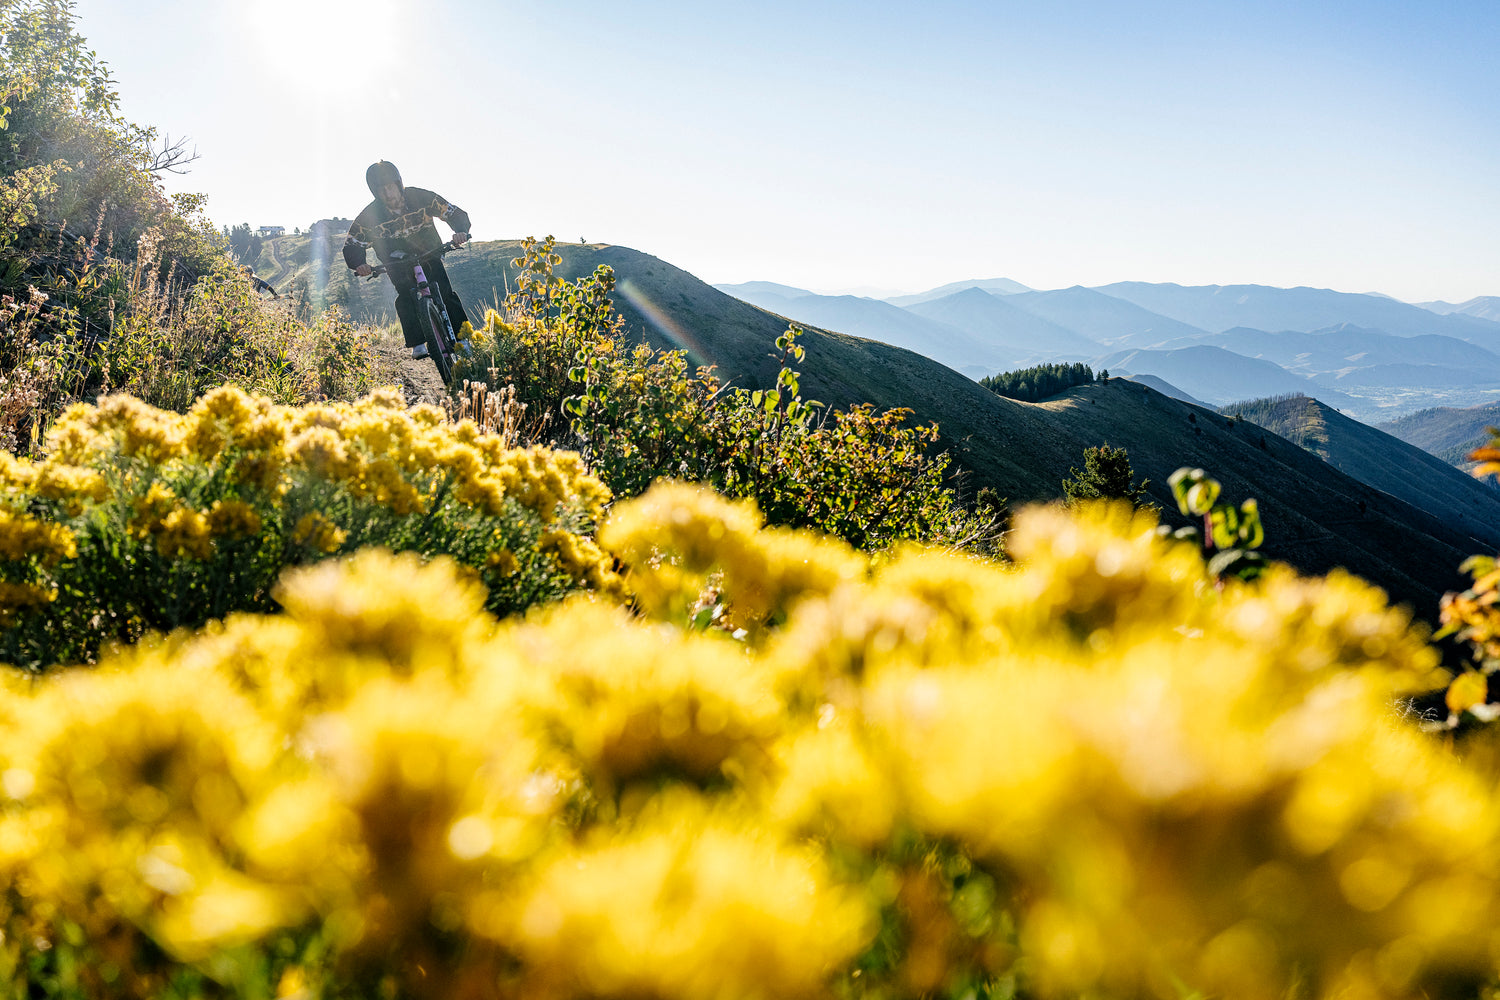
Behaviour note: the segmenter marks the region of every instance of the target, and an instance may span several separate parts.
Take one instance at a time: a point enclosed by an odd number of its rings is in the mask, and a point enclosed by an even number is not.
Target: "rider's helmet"
[[[393,181],[399,186],[403,186],[400,174],[394,164],[384,160],[380,160],[369,167],[366,174],[367,184],[372,194],[376,197],[380,197],[380,190],[388,182]]]

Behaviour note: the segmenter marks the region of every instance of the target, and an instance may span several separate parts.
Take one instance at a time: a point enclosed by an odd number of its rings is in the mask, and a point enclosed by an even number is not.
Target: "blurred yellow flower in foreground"
[[[176,967],[269,994],[279,986],[327,995],[675,998],[955,995],[981,990],[1049,997],[1411,998],[1475,993],[1495,977],[1500,935],[1500,822],[1481,744],[1460,757],[1403,719],[1399,699],[1431,678],[1438,661],[1423,631],[1372,587],[1344,573],[1310,580],[1277,566],[1253,583],[1215,586],[1194,549],[1156,537],[1152,518],[1115,505],[1023,511],[1012,535],[1013,567],[909,547],[871,559],[825,537],[763,529],[753,507],[669,484],[612,512],[597,559],[620,558],[639,602],[633,614],[599,591],[496,621],[475,572],[450,560],[371,549],[286,573],[274,592],[282,615],[244,616],[112,655],[96,669],[8,683],[0,710],[0,872],[7,883],[0,983],[30,989],[57,954],[91,970],[108,960],[120,988],[157,996]],[[559,486],[527,456],[505,467],[541,507]],[[194,432],[141,434],[141,454],[228,441]],[[266,412],[227,394],[213,401],[225,422],[262,420]],[[187,507],[142,489],[142,516],[154,524]],[[554,535],[542,545],[558,565],[596,557]],[[224,531],[251,523],[226,501],[203,516]],[[339,425],[341,409],[313,413],[296,433]],[[391,434],[422,436],[425,416]]]

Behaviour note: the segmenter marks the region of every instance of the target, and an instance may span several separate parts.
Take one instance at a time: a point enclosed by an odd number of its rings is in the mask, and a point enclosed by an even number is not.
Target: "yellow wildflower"
[[[77,516],[81,511],[85,500],[100,504],[110,496],[109,487],[103,476],[93,469],[48,461],[35,468],[35,480],[32,488],[37,496],[63,502],[70,516]]]
[[[56,590],[39,584],[23,583],[16,583],[0,581],[0,624],[8,623],[14,619],[16,612],[41,607],[56,599]]]
[[[521,953],[531,980],[527,994],[548,997],[701,997],[761,996],[808,998],[825,996],[827,971],[853,959],[868,941],[874,925],[858,897],[835,886],[819,861],[769,842],[727,817],[709,821],[694,815],[699,810],[667,803],[658,817],[631,835],[563,855],[547,866],[518,907],[490,904],[481,896],[470,918],[477,933],[496,938]]]
[[[213,553],[212,533],[208,518],[198,511],[187,508],[178,508],[173,510],[163,519],[155,533],[157,551],[168,559],[188,557],[201,560],[208,559]]]
[[[254,506],[243,500],[215,500],[208,514],[208,522],[211,533],[219,537],[249,537],[259,534],[262,526],[262,518]]]
[[[118,394],[102,398],[98,404],[97,427],[103,433],[117,432],[121,453],[127,456],[141,456],[156,462],[164,461],[180,454],[184,446],[184,430],[181,417],[152,407],[131,396]]]
[[[298,521],[292,532],[291,538],[294,543],[324,553],[331,553],[338,550],[347,538],[347,532],[340,528],[319,512],[313,510],[303,515]]]
[[[492,551],[486,558],[486,567],[495,571],[501,576],[510,576],[519,570],[519,564],[514,554],[511,550],[503,548]]]
[[[13,561],[36,557],[46,566],[52,566],[61,560],[74,558],[77,554],[76,538],[69,528],[27,515],[0,510],[0,558]]]
[[[287,451],[291,460],[301,465],[314,475],[324,480],[336,482],[346,479],[357,473],[359,466],[357,457],[351,455],[344,441],[337,431],[327,426],[313,425],[300,432],[287,443]]]
[[[139,538],[143,538],[160,530],[160,523],[178,506],[178,499],[172,488],[160,481],[153,481],[148,488],[146,493],[133,503],[133,516],[130,522],[131,531]]]

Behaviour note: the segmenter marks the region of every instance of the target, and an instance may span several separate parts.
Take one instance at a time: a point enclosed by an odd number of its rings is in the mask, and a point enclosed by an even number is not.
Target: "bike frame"
[[[452,365],[458,342],[443,296],[434,294],[422,264],[426,261],[438,259],[449,252],[460,248],[450,242],[442,245],[434,251],[412,257],[393,258],[390,264],[382,264],[373,268],[368,280],[372,280],[391,271],[391,265],[412,265],[415,283],[409,294],[413,296],[419,322],[426,323],[428,303],[435,306],[443,321],[444,329],[440,347],[445,357],[433,359],[446,382]]]

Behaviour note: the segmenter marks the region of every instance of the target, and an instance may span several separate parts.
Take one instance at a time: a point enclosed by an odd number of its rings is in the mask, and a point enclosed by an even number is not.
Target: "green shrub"
[[[776,341],[783,365],[771,390],[734,389],[721,383],[710,369],[691,370],[685,353],[627,344],[610,299],[615,277],[607,266],[572,284],[554,276],[551,267],[560,261],[550,239],[525,243],[518,291],[506,300],[504,315],[492,310],[473,339],[474,353],[459,364],[458,376],[488,383],[510,383],[527,409],[526,433],[577,449],[617,496],[637,496],[662,477],[704,483],[729,496],[754,498],[770,523],[826,531],[863,548],[880,548],[906,540],[998,550],[998,518],[965,510],[951,486],[950,457],[930,452],[937,439],[937,426],[910,424],[911,411],[899,408],[878,412],[868,404],[835,411],[800,395],[800,373],[789,366],[806,358],[794,327]]]
[[[1101,499],[1125,499],[1137,506],[1152,506],[1147,489],[1149,479],[1137,482],[1125,448],[1113,448],[1106,443],[1100,446],[1087,448],[1084,452],[1084,469],[1070,468],[1069,475],[1062,483],[1066,503],[1070,505],[1081,501]]]

